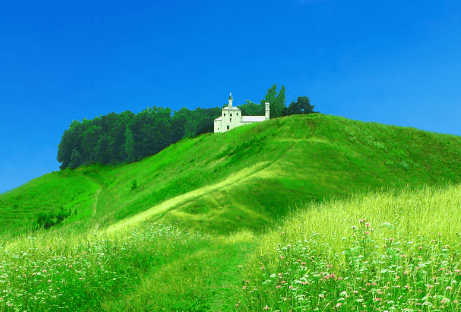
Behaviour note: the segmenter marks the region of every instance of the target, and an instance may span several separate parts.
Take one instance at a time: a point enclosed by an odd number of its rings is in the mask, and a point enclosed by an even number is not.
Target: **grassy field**
[[[157,154],[135,163],[115,168],[97,165],[47,174],[0,196],[0,311],[52,311],[62,309],[73,311],[326,311],[330,310],[357,311],[434,311],[438,309],[458,311],[460,271],[460,224],[461,138],[422,131],[416,129],[361,122],[328,115],[315,114],[280,118],[238,128],[223,134],[209,134],[179,142]],[[71,210],[71,215],[60,224],[47,230],[31,230],[36,226],[37,214],[61,210]],[[132,189],[134,179],[138,186]]]

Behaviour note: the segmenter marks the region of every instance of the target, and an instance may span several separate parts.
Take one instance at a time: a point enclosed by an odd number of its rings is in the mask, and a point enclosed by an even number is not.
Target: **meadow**
[[[408,128],[353,121],[341,117],[314,114],[275,119],[263,123],[241,127],[222,134],[207,134],[194,139],[186,139],[142,161],[113,168],[97,164],[48,174],[0,196],[0,236],[0,311],[335,311],[459,311],[460,287],[461,138]],[[37,213],[62,210],[71,210],[71,215],[49,229],[36,229]]]

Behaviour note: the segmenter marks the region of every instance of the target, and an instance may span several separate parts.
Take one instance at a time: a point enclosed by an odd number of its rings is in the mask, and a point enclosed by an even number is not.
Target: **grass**
[[[328,311],[332,310],[351,311],[459,311],[461,296],[461,214],[461,185],[444,188],[424,188],[418,191],[407,189],[397,193],[393,189],[366,196],[358,194],[346,201],[334,201],[307,207],[291,216],[281,227],[264,235],[259,246],[244,271],[242,276],[248,276],[242,283],[242,299],[235,304],[238,311]]]
[[[237,128],[222,134],[209,134],[179,142],[153,156],[132,164],[114,168],[97,165],[47,174],[0,196],[0,311],[195,311],[378,311],[458,311],[461,253],[459,236],[461,200],[461,138],[407,128],[360,122],[334,116],[314,114],[306,116],[292,116]],[[71,209],[72,214],[59,225],[47,230],[33,230],[38,213],[62,209]]]
[[[63,309],[70,311],[92,311],[96,310],[115,311],[165,310],[202,311],[216,305],[225,306],[223,299],[230,295],[237,294],[236,276],[220,273],[233,271],[230,266],[237,266],[249,249],[253,251],[255,243],[244,233],[224,238],[195,232],[181,231],[173,225],[149,224],[140,229],[116,235],[95,234],[91,237],[76,236],[70,231],[59,238],[44,231],[29,237],[18,237],[0,249],[0,311],[52,311]]]

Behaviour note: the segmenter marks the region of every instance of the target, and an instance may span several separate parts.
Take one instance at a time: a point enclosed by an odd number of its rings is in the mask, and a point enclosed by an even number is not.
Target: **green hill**
[[[461,210],[461,137],[434,133],[408,128],[356,121],[330,115],[312,114],[279,118],[234,129],[226,133],[205,135],[181,141],[144,160],[115,168],[97,165],[47,174],[0,196],[0,311],[262,311],[331,311],[428,311],[437,307],[449,311],[458,311],[461,298],[461,250],[460,246]],[[39,214],[48,215],[67,211],[72,213],[52,228],[33,231]]]
[[[327,200],[332,197],[345,198],[360,190],[374,191],[382,187],[399,188],[407,184],[417,187],[445,182],[459,182],[461,178],[461,137],[439,134],[408,128],[356,121],[331,115],[311,114],[279,118],[234,129],[226,133],[206,134],[194,139],[184,140],[138,162],[116,168],[97,165],[47,174],[31,181],[23,186],[0,196],[0,214],[1,232],[15,233],[34,226],[39,212],[71,210],[73,214],[63,222],[81,229],[158,221],[179,220],[181,225],[213,232],[226,233],[244,228],[258,230],[272,224],[296,205]],[[133,179],[137,180],[137,188],[131,189]]]

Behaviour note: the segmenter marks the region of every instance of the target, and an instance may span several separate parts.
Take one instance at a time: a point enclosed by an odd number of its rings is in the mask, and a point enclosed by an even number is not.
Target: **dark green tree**
[[[289,106],[287,111],[289,115],[298,114],[308,114],[313,113],[314,106],[311,105],[310,102],[309,98],[306,96],[298,97],[298,98],[296,102],[293,101]]]
[[[270,104],[270,115],[271,119],[276,118],[281,116],[286,112],[285,99],[285,88],[282,84],[281,90],[277,96],[276,85],[275,83],[268,91],[265,97],[265,99],[261,100],[262,111],[263,110],[261,115],[265,115],[265,102],[269,102]]]
[[[83,162],[82,158],[79,152],[75,147],[72,151],[71,160],[69,166],[72,169],[74,169],[80,166]]]
[[[86,157],[85,161],[94,162],[96,159],[97,152],[99,148],[99,141],[102,135],[102,128],[101,126],[97,126],[96,123],[91,125],[83,132],[82,143],[83,150],[87,153],[85,153]]]
[[[265,115],[263,114],[261,105],[256,104],[248,100],[246,100],[246,102],[238,107],[242,110],[241,111],[243,116],[254,116]]]
[[[103,164],[108,164],[111,162],[113,153],[114,140],[107,133],[103,133],[98,142],[97,155],[97,159],[96,161]]]
[[[171,132],[172,130],[171,144],[173,144],[180,141],[185,137],[186,129],[186,125],[192,113],[191,111],[184,107],[179,110],[180,111],[175,111],[171,122]]]
[[[130,163],[136,160],[135,157],[135,143],[134,141],[132,132],[129,125],[126,126],[125,137],[125,149],[127,156],[127,157],[126,161]]]

